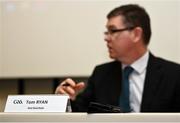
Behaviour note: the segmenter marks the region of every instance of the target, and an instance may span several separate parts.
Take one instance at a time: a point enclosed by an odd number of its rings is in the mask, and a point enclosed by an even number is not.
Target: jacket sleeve
[[[94,70],[92,75],[89,77],[88,81],[84,90],[78,94],[75,101],[71,101],[72,111],[75,112],[87,112],[88,108],[90,102],[94,100],[94,91],[95,93],[94,88],[94,78],[96,77],[94,77],[96,73],[96,67],[95,70]]]

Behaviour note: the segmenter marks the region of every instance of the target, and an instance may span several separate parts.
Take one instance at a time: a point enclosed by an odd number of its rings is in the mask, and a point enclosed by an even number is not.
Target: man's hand
[[[68,94],[71,99],[71,100],[75,100],[76,98],[77,93],[85,87],[85,86],[84,82],[80,82],[76,84],[77,83],[73,81],[73,80],[69,78],[65,80],[56,88],[56,89],[55,93],[58,94]]]

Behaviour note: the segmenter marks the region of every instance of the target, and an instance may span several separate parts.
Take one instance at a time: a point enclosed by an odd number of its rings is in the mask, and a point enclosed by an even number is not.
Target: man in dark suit
[[[127,112],[180,112],[180,65],[154,56],[150,52],[147,47],[150,41],[151,33],[150,18],[145,9],[137,5],[130,4],[118,7],[112,10],[107,16],[108,21],[106,26],[107,30],[105,33],[105,40],[107,44],[108,49],[110,58],[114,59],[115,61],[100,65],[96,67],[88,82],[86,87],[83,92],[77,95],[78,91],[84,88],[85,84],[82,82],[76,83],[71,79],[67,79],[60,84],[56,89],[56,93],[68,93],[72,101],[72,105],[73,111],[77,111],[86,112],[88,108],[89,102],[96,102],[104,104],[108,104],[116,106],[119,106],[123,109],[127,108]],[[131,71],[126,76],[125,69],[130,67]],[[64,86],[65,84],[70,86]]]

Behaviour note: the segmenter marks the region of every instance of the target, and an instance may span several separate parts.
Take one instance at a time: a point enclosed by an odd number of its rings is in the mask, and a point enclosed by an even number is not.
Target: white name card
[[[66,112],[68,103],[69,96],[67,95],[9,95],[7,99],[5,108],[4,112]]]

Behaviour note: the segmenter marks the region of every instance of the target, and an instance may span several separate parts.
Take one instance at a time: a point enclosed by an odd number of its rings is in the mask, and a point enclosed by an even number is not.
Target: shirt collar
[[[146,69],[149,57],[149,51],[146,51],[146,53],[134,62],[130,65],[134,70],[140,74]],[[127,65],[123,64],[122,65],[123,70]]]

